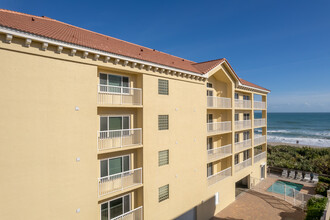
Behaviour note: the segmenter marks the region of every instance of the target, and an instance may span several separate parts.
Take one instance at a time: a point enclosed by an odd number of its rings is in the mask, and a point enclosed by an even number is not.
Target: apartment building
[[[267,95],[270,91],[240,78],[225,58],[198,63],[73,26],[53,19],[0,9],[0,97],[1,107],[0,170],[2,177],[0,188],[0,219],[87,219],[130,219],[134,220],[191,219],[208,219],[234,201],[238,187],[249,186],[251,178],[261,179],[266,177],[267,125]]]

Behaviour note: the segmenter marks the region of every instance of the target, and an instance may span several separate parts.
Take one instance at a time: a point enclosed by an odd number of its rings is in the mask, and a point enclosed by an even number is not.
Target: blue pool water
[[[292,189],[299,191],[302,189],[303,185],[301,184],[294,183],[285,181],[282,181],[278,180],[271,186],[267,189],[268,192],[272,192],[289,196],[293,197],[293,191]]]

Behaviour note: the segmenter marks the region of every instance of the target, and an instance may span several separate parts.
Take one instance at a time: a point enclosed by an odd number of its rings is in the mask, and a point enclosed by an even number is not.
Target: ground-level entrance
[[[248,188],[249,190],[250,175],[247,176],[241,179],[235,183],[235,197],[236,197],[241,193],[247,190]]]

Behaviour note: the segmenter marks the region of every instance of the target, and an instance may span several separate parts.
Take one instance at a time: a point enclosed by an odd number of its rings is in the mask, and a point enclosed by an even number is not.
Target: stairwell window
[[[107,74],[100,73],[100,78],[99,76],[100,81],[99,84],[100,82],[99,92],[104,92],[120,94],[128,94],[129,92],[129,77],[117,75]]]
[[[159,188],[159,202],[161,202],[167,199],[169,199],[169,184],[166,185]]]
[[[158,94],[163,95],[168,95],[169,93],[169,81],[167,80],[159,79],[158,82]]]
[[[158,118],[158,129],[161,130],[168,130],[169,128],[169,116],[167,115],[159,115]]]
[[[159,151],[158,154],[158,165],[161,166],[169,164],[169,150],[162,150],[164,151]]]

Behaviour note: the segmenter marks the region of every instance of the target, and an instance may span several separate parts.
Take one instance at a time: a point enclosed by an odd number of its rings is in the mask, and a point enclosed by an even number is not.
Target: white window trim
[[[100,160],[100,178],[101,176],[101,162],[104,161],[108,161],[108,166],[109,166],[109,160],[112,159],[121,158],[125,158],[123,157],[128,156],[129,158],[129,170],[130,170],[132,169],[131,164],[131,155],[129,154],[125,155],[119,156],[107,158]],[[108,168],[108,176],[110,175],[109,172],[109,167],[106,167]],[[122,167],[123,165],[124,160],[122,159]]]
[[[121,83],[123,83],[123,77],[127,77],[128,79],[128,87],[120,86],[113,86],[111,87],[124,88],[131,88],[130,85],[131,80],[129,76],[120,75],[115,73],[109,73],[99,72],[99,84],[105,86],[111,86],[107,84],[105,85],[106,84],[101,84],[100,81],[100,74],[108,75],[107,76],[107,83],[108,81],[108,76],[110,75],[117,76],[121,77]],[[115,94],[126,95],[130,95],[130,94],[122,92],[112,92],[102,91],[99,93]]]
[[[113,199],[109,200],[106,202],[100,204],[100,219],[102,219],[102,210],[101,208],[103,204],[108,203],[108,220],[110,220],[110,202],[111,202],[117,199],[122,198],[123,198],[128,195],[129,197],[129,202],[130,200],[129,207],[129,211],[133,210],[132,209],[132,200],[131,200],[132,198],[131,193],[127,193],[129,194],[126,194],[122,196],[117,197]],[[124,211],[123,214],[125,214]]]

